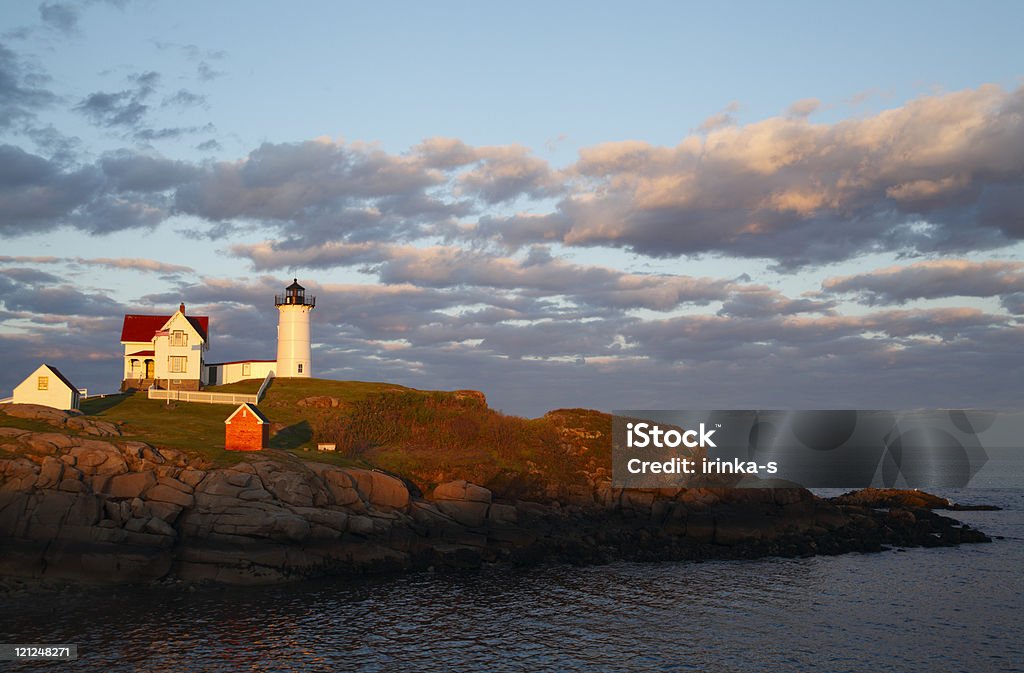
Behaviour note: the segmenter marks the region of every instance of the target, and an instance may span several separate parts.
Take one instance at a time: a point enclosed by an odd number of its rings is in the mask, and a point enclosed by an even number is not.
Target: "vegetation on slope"
[[[527,496],[556,484],[563,486],[582,485],[597,471],[610,465],[610,416],[597,412],[579,409],[555,411],[535,420],[502,414],[487,407],[484,395],[471,391],[444,392],[415,390],[391,384],[313,379],[275,379],[259,406],[273,423],[270,447],[290,451],[302,459],[377,467],[405,476],[425,489],[457,477],[493,487],[499,492]],[[118,424],[125,437],[199,454],[220,465],[247,459],[246,454],[224,451],[224,419],[232,412],[230,406],[151,400],[141,393],[84,401],[83,412]],[[219,392],[256,393],[260,381],[247,381],[208,389]],[[316,452],[316,442],[335,442],[339,450],[333,454]]]

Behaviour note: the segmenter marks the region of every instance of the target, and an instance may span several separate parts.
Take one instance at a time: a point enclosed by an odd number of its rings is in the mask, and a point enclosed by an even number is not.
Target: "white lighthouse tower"
[[[279,311],[277,365],[275,375],[279,377],[311,377],[310,313],[315,307],[315,297],[306,296],[303,288],[295,278],[293,283],[287,287],[283,296],[275,294],[275,304]]]

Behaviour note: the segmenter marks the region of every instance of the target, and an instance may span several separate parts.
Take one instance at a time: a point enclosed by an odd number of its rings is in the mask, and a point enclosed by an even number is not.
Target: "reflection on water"
[[[441,671],[464,670],[529,671],[707,671],[1020,670],[1024,657],[1017,611],[1024,600],[1020,569],[1024,556],[1024,493],[972,491],[971,499],[1013,507],[1012,511],[957,513],[963,520],[1009,538],[991,545],[825,558],[696,563],[624,564],[586,568],[552,567],[451,576],[418,575],[364,582],[322,582],[266,588],[214,590],[190,593],[135,589],[6,600],[0,613],[0,642],[78,642],[79,661],[21,666],[26,670],[97,671]]]

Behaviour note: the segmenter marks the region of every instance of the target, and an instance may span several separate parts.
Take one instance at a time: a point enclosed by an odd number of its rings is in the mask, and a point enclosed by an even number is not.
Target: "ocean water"
[[[973,489],[940,493],[959,501],[1001,505],[1004,512],[953,512],[956,517],[1002,539],[990,544],[814,558],[692,563],[620,564],[592,567],[548,566],[523,570],[493,570],[457,575],[419,574],[363,581],[323,581],[272,587],[184,592],[124,589],[4,599],[0,612],[0,642],[77,642],[78,661],[7,664],[11,670],[184,672],[197,671],[870,671],[1024,671],[1024,581],[1024,490]]]

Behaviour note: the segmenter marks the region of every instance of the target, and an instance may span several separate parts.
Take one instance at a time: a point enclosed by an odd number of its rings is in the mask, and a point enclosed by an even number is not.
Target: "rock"
[[[896,508],[891,508],[887,514],[886,518],[888,525],[903,527],[912,527],[916,524],[917,520],[912,512],[904,509]]]
[[[328,396],[313,396],[301,399],[295,404],[300,407],[319,408],[335,408],[339,407],[341,403],[339,399]]]
[[[112,423],[97,420],[84,417],[71,417],[66,420],[67,426],[84,432],[91,435],[109,437],[119,436],[122,434],[119,428]]]
[[[87,493],[91,493],[91,489],[80,480],[72,478],[63,479],[58,485],[57,488],[62,491],[68,492]]]
[[[151,533],[168,536],[175,537],[177,534],[176,530],[169,524],[160,518],[156,517],[151,517],[146,523],[144,530]]]
[[[777,537],[774,520],[760,512],[743,510],[745,511],[724,512],[716,515],[714,542],[721,545],[733,545]]]
[[[112,476],[105,486],[103,492],[114,498],[133,498],[138,497],[157,484],[157,477],[153,471],[145,471]]]
[[[269,461],[260,461],[254,465],[264,488],[283,502],[300,507],[309,507],[313,505],[313,491],[307,474],[283,468],[281,464]]]
[[[456,480],[438,485],[434,490],[433,495],[433,500],[460,501],[465,501],[485,503],[490,503],[492,499],[492,495],[491,491],[483,487],[472,484],[464,480]]]
[[[205,477],[195,488],[195,492],[208,495],[237,497],[239,493],[248,488],[252,479],[252,475],[224,470],[217,470],[206,473]]]
[[[292,511],[301,516],[308,521],[331,529],[338,532],[342,532],[347,531],[349,515],[340,511],[317,508],[293,507]]]
[[[61,461],[48,455],[44,460],[40,468],[39,476],[35,483],[35,488],[53,488],[59,485],[62,480],[65,464]]]
[[[342,471],[347,474],[355,485],[361,499],[374,506],[379,507],[401,509],[408,506],[410,498],[409,492],[404,482],[383,472],[351,468],[347,468]]]
[[[353,515],[348,517],[347,524],[347,530],[354,534],[366,536],[371,536],[375,531],[373,521],[370,517],[361,515]]]
[[[371,504],[378,507],[401,509],[408,506],[410,499],[410,494],[404,482],[390,475],[376,471],[371,471],[372,489],[369,498]]]
[[[191,494],[195,491],[193,487],[171,476],[162,475],[158,477],[158,484],[172,488],[186,494]]]
[[[193,488],[193,489],[206,477],[207,473],[204,471],[191,468],[184,468],[178,476],[179,480]]]
[[[169,524],[173,525],[183,510],[181,506],[170,503],[155,501],[146,501],[146,508],[152,515],[164,521]]]
[[[154,501],[173,504],[185,508],[193,506],[195,500],[193,495],[160,483],[146,490],[143,497],[148,501]]]
[[[30,404],[11,404],[3,406],[3,412],[12,417],[37,420],[56,425],[63,425],[71,415],[68,412],[40,405]]]
[[[335,504],[345,506],[351,505],[362,502],[360,495],[355,486],[355,480],[345,471],[336,467],[320,463],[309,463],[308,467],[323,480]]]
[[[241,464],[233,468],[225,469],[222,474],[225,481],[230,485],[239,488],[246,488],[253,484],[253,480],[254,472],[241,469],[248,468],[252,471],[252,466],[245,464]]]
[[[898,507],[937,509],[945,509],[950,508],[951,504],[949,500],[923,491],[913,490],[867,488],[846,493],[830,500],[837,504],[844,504],[858,505],[875,508]]]
[[[518,521],[517,509],[514,506],[501,504],[491,504],[488,514],[488,519],[492,524],[503,525],[515,525]]]
[[[435,502],[435,506],[442,512],[462,525],[472,528],[479,528],[485,524],[489,507],[488,503],[469,501],[441,500]]]
[[[82,440],[79,445],[72,447],[68,453],[75,458],[75,466],[87,475],[116,475],[128,472],[128,465],[120,451],[110,443],[98,440]]]
[[[0,459],[0,475],[2,475],[2,483],[0,483],[0,491],[18,491],[27,490],[33,487],[37,481],[39,468],[36,464],[24,458]]]
[[[469,401],[475,405],[486,408],[487,404],[486,397],[483,392],[474,390],[457,390],[452,393],[455,399],[461,401]]]
[[[273,494],[262,488],[253,488],[241,491],[237,496],[240,500],[249,501],[260,501],[273,500],[274,498]]]

